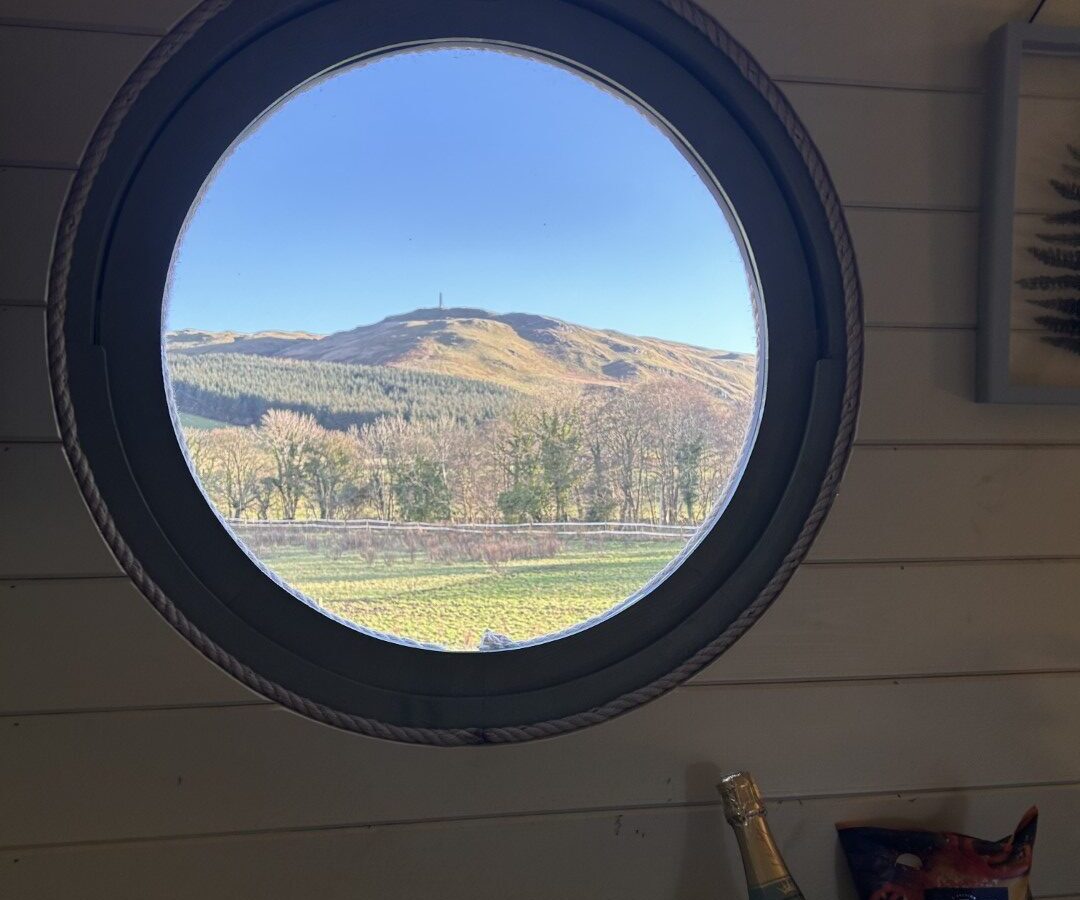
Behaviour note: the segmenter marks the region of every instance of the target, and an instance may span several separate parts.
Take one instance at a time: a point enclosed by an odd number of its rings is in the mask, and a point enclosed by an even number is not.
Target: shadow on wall
[[[713,797],[716,801],[683,816],[685,831],[682,843],[683,851],[674,898],[688,898],[700,896],[701,885],[715,885],[715,896],[745,896],[745,884],[734,838],[724,816],[716,786],[727,772],[711,761],[690,764],[686,769],[684,797]]]

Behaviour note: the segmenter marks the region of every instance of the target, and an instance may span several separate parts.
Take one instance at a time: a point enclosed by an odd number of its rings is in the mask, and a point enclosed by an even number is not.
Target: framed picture
[[[991,38],[987,144],[981,217],[977,397],[982,402],[1041,403],[1080,403],[1080,28],[1062,28],[1013,22],[996,31]]]

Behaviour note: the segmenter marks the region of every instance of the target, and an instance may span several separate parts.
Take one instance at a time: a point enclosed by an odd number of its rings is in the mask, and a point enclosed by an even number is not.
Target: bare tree
[[[209,490],[209,482],[212,477],[213,460],[207,452],[208,444],[207,440],[208,430],[195,428],[183,428],[181,434],[183,441],[182,445],[189,463],[198,475],[204,487]]]
[[[220,494],[222,511],[230,518],[242,518],[255,503],[259,481],[265,471],[267,462],[257,434],[253,428],[216,428],[205,434],[206,453],[213,462],[212,481]]]
[[[449,415],[415,421],[393,414],[347,432],[323,429],[312,417],[292,411],[270,410],[257,427],[185,432],[188,455],[212,501],[224,515],[292,518],[310,512],[323,518],[370,515],[389,520],[412,518],[473,522],[587,519],[699,523],[723,496],[738,466],[753,406],[685,379],[656,378],[621,388],[556,389],[520,399],[492,420],[466,423]]]
[[[273,479],[267,475],[263,475],[258,481],[255,490],[253,501],[253,506],[257,518],[261,520],[269,520],[276,492]]]
[[[605,426],[602,439],[605,446],[605,451],[611,463],[614,487],[619,506],[619,519],[626,521],[636,521],[641,519],[643,494],[646,485],[647,443],[646,429],[649,421],[633,388],[612,392],[604,407],[602,420]]]
[[[273,409],[263,415],[259,432],[262,446],[271,459],[270,476],[280,502],[282,518],[288,520],[295,519],[300,503],[304,499],[308,472],[320,429],[313,417],[286,410]]]
[[[319,518],[327,519],[336,517],[354,488],[361,483],[363,476],[361,449],[354,430],[347,432],[328,430],[317,427],[312,436],[310,452],[307,457],[304,470],[307,494]]]

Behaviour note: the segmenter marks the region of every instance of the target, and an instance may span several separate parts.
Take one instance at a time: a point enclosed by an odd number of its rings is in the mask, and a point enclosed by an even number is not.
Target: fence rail
[[[640,522],[552,522],[512,524],[508,523],[447,523],[401,522],[372,519],[338,520],[315,519],[297,520],[262,520],[226,519],[227,523],[236,531],[279,529],[302,533],[313,532],[362,531],[495,535],[500,534],[523,535],[552,535],[560,537],[600,537],[621,536],[658,539],[688,539],[698,531],[699,526]]]

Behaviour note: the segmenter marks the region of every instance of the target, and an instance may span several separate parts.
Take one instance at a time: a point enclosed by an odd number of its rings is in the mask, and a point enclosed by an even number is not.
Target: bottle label
[[[748,900],[792,900],[801,896],[799,889],[793,880],[789,876],[764,884],[750,887],[748,891]],[[947,898],[940,898],[940,900],[947,900]],[[993,900],[993,898],[986,898],[986,900]],[[983,900],[983,898],[977,898],[977,900]]]

